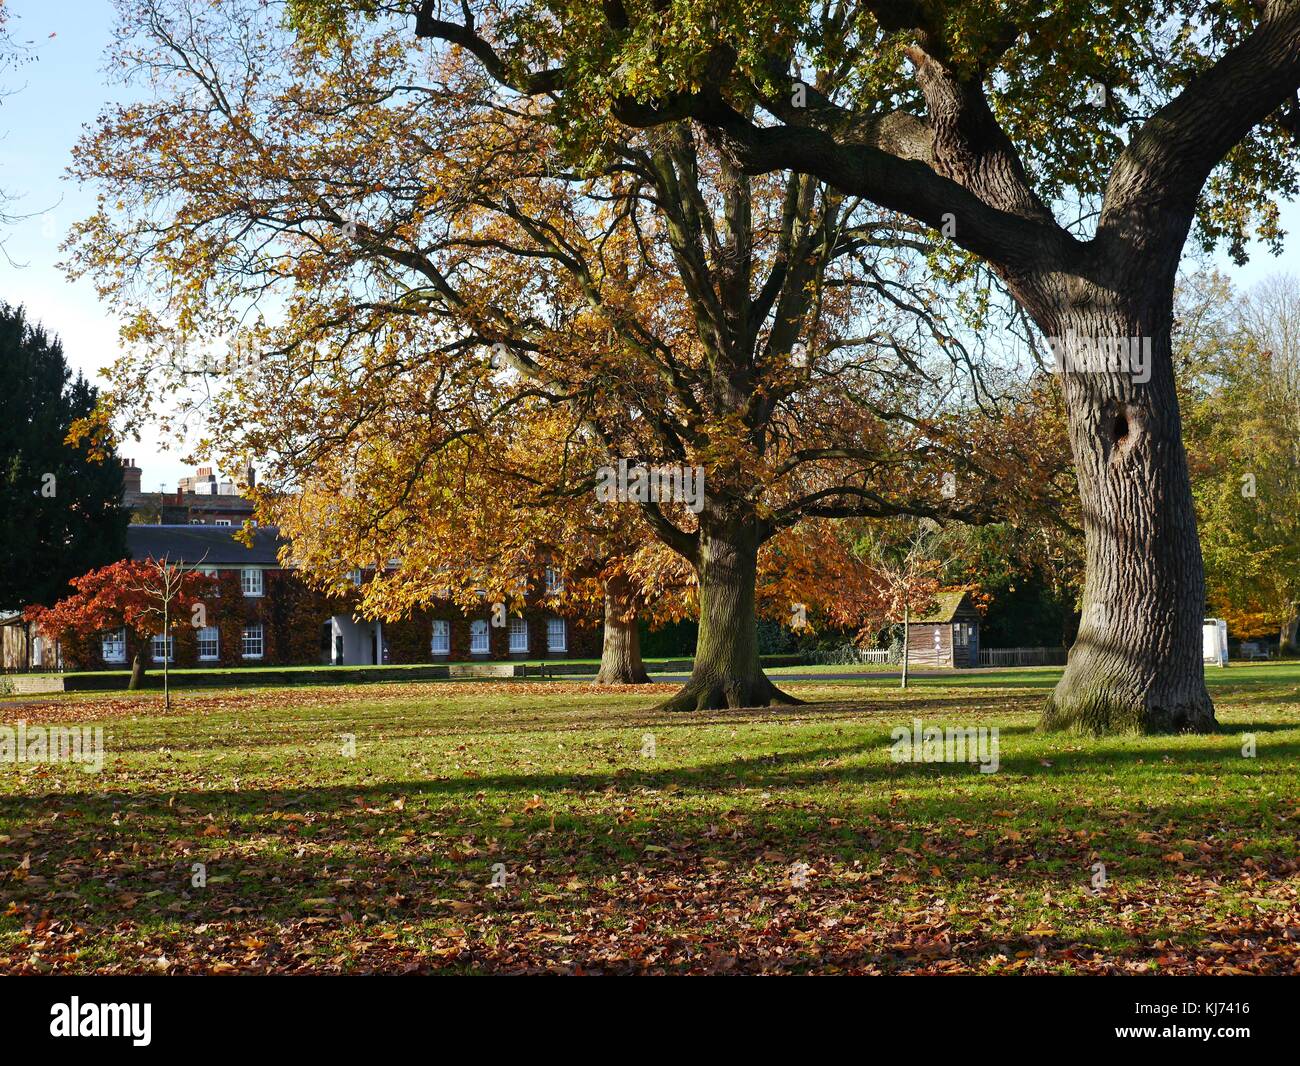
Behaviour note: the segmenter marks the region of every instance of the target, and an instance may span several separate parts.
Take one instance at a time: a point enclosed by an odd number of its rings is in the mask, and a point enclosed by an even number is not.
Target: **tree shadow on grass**
[[[0,886],[19,914],[69,922],[99,936],[177,931],[184,942],[215,928],[280,936],[261,961],[289,968],[294,943],[328,936],[375,939],[358,921],[397,930],[447,922],[479,930],[472,952],[457,965],[472,969],[528,968],[575,958],[596,966],[604,949],[635,939],[636,930],[698,946],[664,967],[693,969],[708,950],[738,953],[746,967],[765,965],[738,927],[717,925],[719,914],[762,898],[764,917],[800,924],[803,912],[840,916],[823,934],[843,964],[906,969],[942,958],[976,959],[1028,949],[1061,957],[1078,945],[1050,935],[1013,935],[979,922],[945,941],[934,938],[929,911],[934,899],[973,890],[975,900],[1006,893],[1040,927],[1035,893],[1060,894],[1086,887],[1094,859],[1106,861],[1115,897],[1078,904],[1089,922],[1132,921],[1133,898],[1195,894],[1198,883],[1263,893],[1259,878],[1293,876],[1296,861],[1280,855],[1252,860],[1234,847],[1277,837],[1276,812],[1242,803],[1227,811],[1221,794],[1108,810],[1067,792],[1045,807],[1041,794],[1021,795],[967,774],[976,794],[918,795],[919,768],[904,764],[896,774],[912,793],[898,805],[887,794],[754,803],[754,794],[704,806],[686,769],[647,774],[611,792],[603,775],[502,775],[462,783],[419,781],[303,789],[51,795],[42,821],[15,843],[30,859],[28,877]],[[707,772],[768,784],[803,773],[800,762],[862,750],[853,745],[711,764]],[[503,939],[538,931],[544,940],[511,957],[497,950],[491,928]],[[867,947],[838,945],[840,924],[870,928]],[[1209,843],[1174,865],[1167,855],[1182,835]],[[795,946],[781,968],[817,967],[826,961]],[[813,875],[796,894],[787,881],[795,862],[807,862]],[[494,892],[488,884],[498,861],[514,879],[508,891]],[[17,797],[3,797],[0,813],[7,819],[26,814]],[[588,945],[563,951],[545,939],[571,941],[581,931]],[[1026,829],[1009,830],[1006,808],[1031,821]],[[204,864],[208,885],[191,885],[194,863]],[[1183,936],[1210,939],[1185,920]],[[545,796],[537,810],[526,809],[532,794]]]
[[[661,729],[666,732],[705,727],[784,723],[849,722],[887,718],[902,721],[917,717],[936,724],[969,724],[988,717],[1037,712],[1041,706],[1037,698],[970,697],[957,696],[875,704],[860,700],[820,701],[797,705],[710,711],[682,715],[657,711],[654,706],[605,708],[558,708],[483,722],[464,717],[405,717],[399,721],[379,710],[348,714],[342,707],[337,713],[254,722],[230,737],[246,745],[251,735],[275,744],[334,742],[341,731],[355,733],[359,741],[372,724],[391,742],[509,735],[618,733],[624,731]],[[139,729],[115,730],[111,721],[105,723],[109,749],[124,753],[148,752],[163,746],[175,751],[203,751],[216,746],[213,736],[177,736],[167,726],[171,719],[159,719],[163,727],[149,732]]]
[[[42,913],[105,935],[122,924],[196,937],[204,926],[259,931],[255,939],[343,936],[365,915],[382,924],[477,922],[508,937],[516,927],[583,933],[607,948],[638,922],[684,941],[681,930],[706,929],[719,909],[762,897],[765,911],[797,922],[802,906],[824,906],[882,934],[866,947],[836,946],[844,964],[889,968],[1026,948],[1064,957],[1065,944],[976,929],[943,948],[904,921],[880,918],[885,909],[929,902],[973,884],[977,898],[1000,892],[1061,894],[1085,886],[1097,856],[1106,863],[1120,900],[1133,884],[1169,891],[1204,882],[1228,888],[1295,874],[1294,845],[1278,844],[1293,797],[1299,741],[1262,742],[1243,782],[1268,788],[1235,795],[1203,784],[1174,800],[1141,793],[1143,781],[1244,768],[1235,734],[1295,731],[1284,723],[1234,724],[1230,734],[1182,746],[1166,737],[1134,738],[1115,745],[1067,735],[1038,736],[1033,753],[1003,751],[999,773],[983,775],[971,764],[893,763],[888,758],[892,727],[919,716],[932,725],[965,724],[968,715],[1008,713],[1005,699],[944,699],[867,710],[858,702],[690,716],[604,710],[597,717],[611,733],[661,727],[666,756],[698,726],[769,722],[858,723],[863,729],[846,741],[714,759],[691,765],[647,765],[630,746],[626,765],[607,771],[508,772],[342,784],[316,784],[245,788],[81,789],[0,797],[0,823],[15,839],[0,846],[0,901],[17,903],[25,920]],[[510,958],[484,938],[459,965],[471,969],[530,968],[580,958],[596,966],[599,950],[533,947]],[[821,872],[808,898],[789,905],[788,867],[799,860]],[[707,950],[736,951],[746,968],[768,965],[725,930],[704,934]],[[470,735],[530,735],[557,729],[552,717],[472,730]],[[517,873],[516,892],[492,894],[486,884],[498,860]],[[816,967],[820,961],[800,947],[776,968]],[[428,740],[428,728],[399,731],[385,726],[387,741]],[[193,863],[204,863],[211,881],[203,890],[190,886]],[[1034,725],[999,725],[1003,738],[1024,739]],[[1083,788],[1079,775],[1114,779],[1114,788]],[[699,956],[663,960],[663,969],[693,969]],[[1119,902],[1097,906],[1098,920],[1121,918]],[[327,775],[349,764],[335,756],[318,764]],[[317,744],[326,734],[318,720],[302,739]],[[773,734],[753,741],[779,747],[795,741]],[[25,854],[31,863],[21,880],[13,871]]]

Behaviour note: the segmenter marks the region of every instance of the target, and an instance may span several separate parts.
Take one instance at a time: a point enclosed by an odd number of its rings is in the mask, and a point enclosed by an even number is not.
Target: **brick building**
[[[161,664],[165,655],[178,667],[407,664],[522,659],[534,660],[600,657],[600,618],[564,618],[548,607],[547,586],[534,589],[523,615],[512,615],[484,600],[481,610],[466,612],[451,604],[435,605],[394,623],[363,619],[355,614],[357,595],[327,596],[308,587],[279,557],[283,542],[274,527],[253,527],[250,547],[235,537],[255,510],[243,492],[256,481],[252,466],[234,480],[220,481],[209,466],[179,480],[176,493],[142,491],[142,470],[129,459],[124,461],[124,503],[133,514],[126,536],[129,558],[160,560],[205,571],[217,579],[217,593],[205,601],[205,626],[177,625],[169,645],[160,635],[147,641],[120,628],[86,641],[67,636],[59,642],[45,640],[17,614],[0,618],[0,664],[5,670],[60,669],[73,670],[124,669],[139,649],[150,665]],[[359,587],[368,576],[357,570],[354,581]]]
[[[252,517],[254,505],[243,493],[255,483],[256,471],[249,465],[234,480],[220,480],[209,465],[198,467],[194,475],[180,478],[173,494],[160,487],[156,492],[143,491],[143,471],[130,458],[123,461],[124,486],[123,503],[132,513],[132,524],[240,526]]]
[[[254,528],[251,547],[236,539],[237,530],[211,525],[131,525],[127,530],[129,555],[135,559],[155,558],[210,574],[217,580],[217,592],[204,600],[205,626],[177,625],[169,644],[162,636],[153,637],[144,652],[150,665],[161,664],[165,655],[177,667],[219,667],[305,665],[365,665],[511,659],[557,659],[599,656],[601,633],[594,620],[572,620],[547,609],[545,588],[536,589],[535,605],[513,616],[485,601],[481,611],[467,613],[450,604],[432,607],[396,622],[371,621],[354,615],[355,595],[331,597],[308,588],[278,557],[282,542],[275,527]],[[65,670],[122,669],[129,665],[140,638],[119,628],[87,641],[63,640],[62,651]],[[357,571],[358,586],[367,576]]]

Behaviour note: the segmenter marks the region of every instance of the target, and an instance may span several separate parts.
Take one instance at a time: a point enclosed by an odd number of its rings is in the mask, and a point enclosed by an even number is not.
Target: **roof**
[[[247,566],[279,566],[278,551],[282,544],[277,527],[265,526],[253,528],[253,546],[249,548],[235,538],[240,528],[208,525],[164,525],[132,524],[127,527],[127,548],[132,559],[152,558],[190,566],[240,567]]]
[[[976,610],[970,603],[967,589],[942,589],[935,593],[935,607],[923,615],[914,618],[912,622],[944,624],[954,622],[959,614],[978,617]]]

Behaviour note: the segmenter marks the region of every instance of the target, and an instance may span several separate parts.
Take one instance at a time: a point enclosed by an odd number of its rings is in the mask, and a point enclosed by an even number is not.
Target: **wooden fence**
[[[1063,647],[1024,647],[1022,648],[980,648],[979,653],[979,666],[984,667],[1007,667],[1053,665],[1064,665],[1067,659],[1067,649]]]
[[[864,664],[885,665],[899,660],[891,657],[891,650],[887,648],[881,649],[864,649],[850,646],[829,650],[815,651],[808,654],[808,661],[813,664],[832,665],[851,665]]]

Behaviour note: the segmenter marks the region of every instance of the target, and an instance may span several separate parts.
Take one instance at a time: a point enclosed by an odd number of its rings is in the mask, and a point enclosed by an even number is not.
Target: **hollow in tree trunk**
[[[733,521],[701,523],[698,560],[699,626],[692,674],[681,691],[661,705],[664,710],[681,711],[762,706],[800,703],[771,684],[760,666],[754,605],[759,539],[753,522]]]
[[[606,581],[603,641],[600,669],[592,684],[639,684],[650,682],[641,657],[636,609],[629,582],[624,576],[617,575]]]
[[[1204,680],[1202,660],[1202,627],[1205,604],[1203,569],[1173,376],[1169,313],[1138,316],[1102,313],[1094,304],[1067,316],[1067,337],[1151,337],[1148,381],[1139,380],[1145,374],[1064,372],[1063,377],[1085,529],[1086,577],[1080,626],[1064,674],[1048,701],[1041,727],[1097,734],[1120,733],[1214,732],[1218,727]]]

